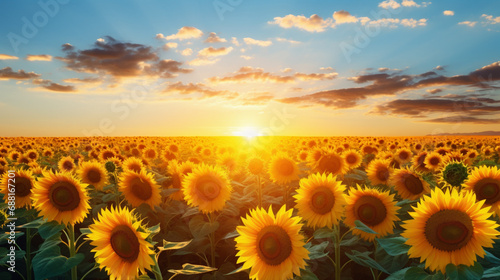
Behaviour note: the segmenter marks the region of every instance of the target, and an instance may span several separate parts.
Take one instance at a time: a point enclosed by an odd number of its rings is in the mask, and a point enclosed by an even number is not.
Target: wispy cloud
[[[208,43],[222,43],[227,42],[227,40],[223,38],[221,38],[214,32],[210,32],[208,38],[203,42]]]
[[[15,60],[19,59],[18,57],[10,55],[4,54],[0,54],[0,60]]]
[[[52,57],[51,55],[43,54],[41,55],[28,55],[26,56],[26,60],[31,61],[52,61]]]
[[[294,15],[290,14],[283,17],[275,17],[273,21],[267,22],[270,24],[276,24],[283,28],[291,28],[293,27],[311,32],[322,32],[332,25],[333,21],[332,19],[324,19],[316,14],[312,15],[308,18],[302,15]]]
[[[7,80],[11,79],[18,80],[24,80],[37,78],[41,76],[42,75],[32,72],[26,72],[23,70],[13,71],[11,67],[6,67],[2,69],[0,69],[0,80],[3,79]]]
[[[157,34],[156,37],[157,39],[176,40],[180,40],[180,41],[188,39],[198,38],[202,36],[203,32],[197,28],[188,26],[183,26],[185,27],[180,28],[177,33],[167,36],[165,36],[161,33]]]
[[[243,39],[245,43],[245,44],[250,45],[258,45],[256,46],[266,47],[272,45],[272,41],[268,40],[259,40],[248,37],[247,37]]]

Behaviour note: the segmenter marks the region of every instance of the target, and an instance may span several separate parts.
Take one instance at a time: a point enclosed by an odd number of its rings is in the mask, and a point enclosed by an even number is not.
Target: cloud
[[[240,46],[240,44],[237,38],[236,37],[232,37],[231,42],[233,44],[236,46]]]
[[[445,10],[444,12],[443,10],[443,15],[448,16],[454,16],[454,11],[449,10]]]
[[[263,47],[266,47],[272,45],[272,41],[267,40],[267,41],[252,39],[254,38],[251,38],[247,37],[243,39],[245,43],[245,44],[250,45],[255,45]]]
[[[394,0],[387,0],[382,2],[377,5],[381,8],[386,9],[397,9],[403,6],[404,7],[426,7],[432,3],[430,2],[421,2],[421,4],[417,4],[415,1],[411,0],[402,0],[401,4]]]
[[[208,43],[220,43],[227,42],[227,40],[223,38],[221,38],[214,32],[210,32],[208,38],[203,42]]]
[[[52,57],[51,55],[43,54],[41,55],[27,55],[26,60],[31,61],[52,61]]]
[[[429,93],[431,94],[435,94],[444,91],[441,89],[429,89],[425,91]]]
[[[276,41],[281,42],[286,42],[292,44],[299,44],[302,42],[298,41],[292,40],[284,38],[277,37],[276,40]]]
[[[164,46],[166,50],[173,48],[177,48],[178,47],[178,43],[173,42],[169,42],[164,45]]]
[[[394,95],[408,91],[423,88],[442,86],[468,86],[482,89],[495,87],[489,83],[500,80],[500,62],[496,62],[471,72],[466,75],[458,75],[450,77],[439,75],[434,72],[428,72],[417,75],[406,75],[382,73],[362,75],[350,78],[356,84],[367,84],[360,87],[351,87],[321,91],[307,95],[285,98],[278,101],[285,103],[304,105],[321,105],[336,108],[351,108],[359,105],[359,102],[371,97],[386,95],[387,96]]]
[[[187,63],[190,65],[197,66],[201,66],[214,64],[220,60],[221,59],[209,59],[206,57],[199,57],[197,58],[192,60]]]
[[[482,22],[485,24],[492,24],[490,25],[499,24],[500,22],[500,16],[494,17],[491,15],[482,14],[481,16],[485,21]]]
[[[208,81],[214,84],[223,83],[236,83],[259,82],[284,83],[293,83],[297,81],[325,80],[331,80],[335,78],[338,74],[333,72],[334,73],[312,73],[308,74],[299,72],[289,75],[282,75],[274,74],[269,72],[265,72],[262,68],[255,68],[248,66],[241,68],[237,71],[226,76],[222,77],[215,76],[215,77],[208,78]],[[286,71],[286,73],[290,72],[291,71]]]
[[[400,7],[401,5],[397,2],[393,0],[387,0],[380,3],[379,3],[378,7],[385,9],[390,9],[388,8],[395,9],[396,9]]]
[[[100,78],[99,78],[67,78],[69,79],[64,79],[63,82],[68,83],[88,84],[99,83],[102,81]]]
[[[185,26],[181,28],[180,28],[176,34],[173,34],[165,37],[164,35],[160,33],[156,35],[156,38],[160,39],[173,40],[183,40],[202,37],[203,33],[202,31],[194,27]]]
[[[231,98],[235,98],[236,93],[224,90],[217,90],[210,88],[205,85],[201,83],[189,83],[185,84],[179,81],[174,83],[169,84],[162,92],[166,94],[178,93],[182,95],[201,94],[201,98],[202,97],[231,96]]]
[[[380,18],[382,19],[368,21],[367,24],[374,25],[384,26],[392,28],[397,28],[399,25],[412,28],[415,28],[419,26],[426,26],[427,24],[427,19],[421,18],[423,19],[416,20],[412,18],[407,19],[389,18]]]
[[[225,47],[217,48],[209,47],[201,50],[198,53],[199,56],[209,57],[213,57],[226,55],[232,51],[234,49],[231,47]]]
[[[181,51],[181,55],[186,56],[190,56],[193,52],[194,51],[190,48],[187,48]]]
[[[412,19],[402,19],[401,21],[401,25],[408,27],[414,28],[418,26],[426,26],[427,22],[427,19],[421,19],[417,20],[410,18]]]
[[[241,105],[251,106],[252,105],[262,105],[266,104],[270,101],[274,99],[275,98],[271,95],[267,94],[262,94],[264,95],[261,95],[253,97],[248,97],[242,98],[238,101],[241,102]]]
[[[436,70],[444,70],[444,67],[439,65],[434,68]]]
[[[5,54],[0,54],[0,60],[15,60],[19,59],[18,57]]]
[[[32,83],[36,85],[40,85],[43,88],[50,91],[59,92],[75,92],[76,90],[77,89],[73,86],[69,85],[63,85],[56,83],[53,82],[49,80],[39,79],[35,79]]]
[[[358,19],[354,16],[353,16],[348,12],[344,10],[340,10],[342,11],[335,11],[333,14],[333,19],[334,19],[336,24],[350,23],[354,23],[358,21]]]
[[[496,124],[500,123],[500,118],[492,119],[487,119],[468,116],[450,116],[452,117],[447,117],[437,118],[424,120],[421,122],[442,123],[450,123],[448,124],[461,123],[482,124]]]
[[[246,60],[254,59],[253,58],[253,57],[245,55],[241,55],[240,57]]]
[[[0,80],[7,80],[11,79],[18,80],[24,80],[37,78],[41,76],[42,75],[32,72],[26,72],[23,70],[18,70],[17,72],[13,71],[11,67],[6,67],[2,69],[0,69]]]
[[[412,0],[403,0],[401,3],[402,6],[407,7],[419,7],[421,6]]]
[[[192,69],[181,68],[182,62],[175,61],[170,59],[160,60],[157,55],[150,46],[140,44],[120,42],[109,36],[104,41],[96,41],[93,48],[84,50],[77,50],[72,46],[68,44],[63,45],[64,57],[55,57],[65,63],[67,68],[77,72],[109,75],[118,78],[136,77],[144,75],[150,77],[173,78],[179,73],[191,73]]]
[[[474,27],[475,26],[477,22],[476,21],[470,22],[472,21],[465,21],[457,23],[460,25],[466,25],[470,27]]]
[[[273,22],[272,20],[267,23],[272,24],[276,24],[283,28],[287,28],[286,29],[294,27],[300,29],[311,32],[323,32],[327,28],[331,26],[333,22],[332,19],[328,19],[322,20],[324,19],[316,14],[312,15],[308,18],[302,15],[297,16],[290,14],[283,17],[275,17]]]

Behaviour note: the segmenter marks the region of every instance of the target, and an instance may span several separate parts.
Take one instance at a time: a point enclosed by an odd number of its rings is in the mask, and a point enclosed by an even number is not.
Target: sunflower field
[[[254,279],[269,280],[292,279],[443,279],[500,279],[500,137],[442,137],[192,137],[0,138],[0,224],[2,229],[0,237],[1,279]]]

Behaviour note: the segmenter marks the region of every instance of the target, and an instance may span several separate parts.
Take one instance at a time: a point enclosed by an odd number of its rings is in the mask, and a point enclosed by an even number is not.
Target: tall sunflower
[[[378,159],[371,161],[367,168],[367,175],[370,180],[372,184],[372,185],[387,184],[391,173],[393,169],[390,166],[390,161],[388,160],[383,160]]]
[[[75,166],[74,160],[71,156],[67,156],[62,158],[61,158],[58,163],[58,168],[60,172],[67,172],[71,173],[72,172],[76,169],[76,164]]]
[[[236,263],[243,263],[243,269],[250,269],[250,278],[259,280],[264,279],[276,280],[287,279],[292,279],[294,274],[300,277],[300,270],[305,268],[309,252],[305,247],[304,237],[300,232],[302,226],[300,217],[292,217],[292,210],[287,210],[284,205],[275,216],[270,206],[269,212],[262,208],[252,209],[249,215],[242,219],[244,226],[237,226],[237,231],[241,235],[235,238],[238,259]]]
[[[355,221],[359,220],[376,232],[376,234],[367,233],[358,229],[353,229],[353,233],[359,235],[365,240],[372,241],[376,238],[384,236],[393,233],[394,223],[400,219],[397,216],[397,211],[400,207],[396,206],[396,202],[394,199],[394,194],[390,195],[389,192],[383,192],[373,189],[367,188],[363,188],[358,185],[357,188],[351,188],[346,199],[347,204],[344,223],[350,227],[355,227]]]
[[[30,207],[31,205],[32,190],[35,181],[31,170],[20,170],[22,169],[14,171],[15,177],[15,182],[11,184],[10,178],[8,172],[5,172],[2,176],[0,183],[0,193],[4,193],[4,199],[5,203],[8,203],[9,184],[14,185],[15,189],[15,207],[20,208],[25,206]]]
[[[500,170],[496,166],[490,167],[485,166],[481,166],[474,169],[471,173],[467,180],[463,183],[464,190],[471,191],[475,193],[478,201],[485,199],[484,206],[491,206],[491,210],[495,215],[500,216]]]
[[[102,190],[104,186],[108,183],[107,174],[105,167],[100,163],[95,160],[90,161],[81,163],[79,170],[77,172],[82,180],[82,182],[90,185],[94,186],[94,188],[98,190]]]
[[[406,163],[411,161],[412,157],[412,153],[410,149],[406,148],[401,148],[397,150],[394,155],[394,160],[395,160],[400,164],[402,165]]]
[[[443,159],[441,155],[439,153],[435,152],[431,152],[425,157],[424,164],[426,168],[432,171],[438,171],[443,161]]]
[[[148,204],[153,210],[155,205],[159,205],[161,202],[160,186],[156,184],[154,179],[154,175],[145,171],[143,168],[139,173],[129,170],[122,173],[119,184],[119,189],[123,194],[126,200],[134,207],[137,207],[144,203]]]
[[[53,220],[64,224],[68,223],[73,224],[80,222],[87,216],[90,207],[89,202],[89,197],[83,184],[69,173],[65,172],[61,173],[45,172],[43,178],[39,178],[39,181],[35,183],[32,189],[32,198],[34,207],[39,210],[41,215],[51,221]]]
[[[324,173],[335,175],[345,174],[349,168],[347,164],[345,163],[344,158],[339,155],[332,150],[325,151],[325,152],[315,164],[313,168],[315,172]]]
[[[145,168],[141,160],[135,157],[130,157],[126,159],[122,164],[124,171],[129,170],[133,171],[137,173],[140,173],[141,169]]]
[[[350,169],[354,169],[360,166],[362,162],[362,155],[358,152],[355,150],[349,150],[344,152],[343,152],[342,156],[345,162]]]
[[[153,254],[152,245],[146,240],[150,234],[144,231],[140,221],[134,214],[126,208],[118,208],[104,209],[99,213],[98,218],[89,228],[90,232],[87,239],[91,241],[90,244],[95,247],[91,252],[95,252],[95,257],[96,261],[99,265],[100,269],[104,268],[111,279],[126,280],[136,279],[140,270],[144,275],[154,263],[151,255]]]
[[[279,184],[287,184],[295,180],[299,179],[298,175],[299,171],[298,167],[294,160],[285,154],[281,153],[274,156],[270,161],[268,171],[270,175],[271,180]]]
[[[394,186],[395,189],[398,193],[403,199],[415,200],[419,198],[423,195],[430,192],[430,188],[427,182],[421,178],[421,174],[418,173],[413,170],[406,168],[395,171],[391,176],[390,181],[390,185]]]
[[[200,164],[190,173],[184,178],[183,187],[184,198],[189,205],[200,208],[198,209],[205,213],[209,213],[222,210],[226,202],[230,197],[232,189],[227,173],[221,168],[217,166],[212,166],[204,164]]]
[[[484,257],[485,253],[483,247],[493,247],[493,241],[500,233],[495,229],[499,226],[493,221],[488,219],[491,214],[488,207],[482,208],[484,201],[476,202],[476,197],[473,192],[459,193],[456,189],[443,191],[436,187],[429,196],[424,196],[417,205],[414,212],[410,212],[412,219],[405,221],[402,227],[406,229],[401,235],[408,239],[405,243],[411,246],[408,253],[411,258],[420,258],[420,262],[425,262],[425,267],[433,271],[439,270],[444,273],[448,264],[472,266],[476,260],[477,256]]]
[[[318,174],[313,174],[306,178],[301,179],[299,183],[300,187],[297,189],[297,193],[294,197],[297,203],[295,207],[298,209],[298,215],[307,221],[308,226],[315,228],[326,227],[332,228],[333,225],[338,225],[339,221],[342,217],[344,209],[346,204],[344,192],[346,188],[340,181],[336,181],[336,177],[331,174]]]

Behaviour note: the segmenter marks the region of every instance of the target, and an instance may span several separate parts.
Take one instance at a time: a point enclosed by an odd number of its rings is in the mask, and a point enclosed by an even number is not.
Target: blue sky
[[[38,2],[3,1],[0,5],[1,40],[0,45],[0,117],[8,120],[0,125],[3,136],[176,135],[233,135],[250,130],[263,135],[424,135],[434,133],[468,132],[498,129],[500,106],[497,87],[500,79],[500,68],[497,48],[500,42],[500,6],[494,1],[447,1],[431,2],[406,0],[364,1],[164,1],[72,1],[42,0]],[[290,117],[277,126],[274,120],[284,114]]]

